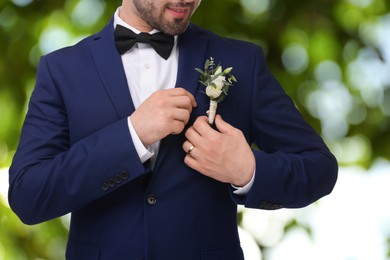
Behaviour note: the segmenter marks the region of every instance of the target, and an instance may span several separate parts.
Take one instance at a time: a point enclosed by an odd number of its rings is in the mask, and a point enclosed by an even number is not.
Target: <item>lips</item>
[[[187,17],[189,13],[190,9],[191,8],[185,7],[176,7],[170,6],[172,7],[167,7],[167,9],[172,16],[174,16],[174,18],[177,18],[182,19]]]
[[[185,12],[189,9],[188,8],[184,8],[176,7],[177,8],[173,7],[168,7],[168,9],[172,10],[172,11],[180,13]]]

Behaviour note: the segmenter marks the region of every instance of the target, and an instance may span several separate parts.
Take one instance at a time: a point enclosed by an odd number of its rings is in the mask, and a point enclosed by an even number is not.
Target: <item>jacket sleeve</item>
[[[330,193],[336,183],[338,168],[337,162],[321,138],[304,120],[292,101],[269,71],[266,65],[260,48],[257,48],[255,59],[252,64],[255,64],[253,72],[253,85],[250,140],[258,149],[254,149],[256,161],[256,174],[252,188],[246,196],[240,196],[232,195],[235,201],[248,207],[266,209],[293,208],[303,207]]]
[[[57,88],[46,61],[43,57],[38,67],[37,82],[30,100],[29,109],[23,126],[19,145],[10,169],[9,205],[24,223],[29,224],[39,223],[77,210],[144,174],[148,171],[141,162],[136,152],[128,129],[127,118],[117,118],[105,126],[74,143],[70,141],[70,132],[67,111],[61,96],[61,91]]]

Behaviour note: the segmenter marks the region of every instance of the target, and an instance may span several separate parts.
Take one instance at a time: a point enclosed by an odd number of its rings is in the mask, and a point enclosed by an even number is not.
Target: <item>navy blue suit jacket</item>
[[[185,140],[184,134],[169,136],[162,140],[159,154],[153,171],[138,158],[127,125],[127,118],[134,110],[120,56],[115,49],[112,20],[103,30],[72,47],[61,49],[41,58],[38,69],[36,86],[32,94],[19,145],[10,170],[9,202],[12,208],[24,223],[31,224],[39,223],[72,212],[67,254],[68,259],[129,259],[168,260],[214,259],[235,260],[243,258],[237,231],[236,204],[243,204],[247,207],[265,209],[292,208],[303,207],[331,192],[337,177],[337,162],[322,140],[303,119],[290,99],[267,69],[261,49],[253,44],[219,37],[192,24],[186,32],[179,36],[179,64],[177,86],[185,88],[194,95],[198,103],[191,116],[189,126],[199,115],[205,115],[209,101],[203,86],[199,84],[199,74],[193,68],[203,68],[204,61],[211,56],[224,67],[232,67],[238,82],[229,91],[229,95],[219,106],[218,111],[226,121],[243,132],[248,142],[256,144],[259,149],[254,151],[257,168],[253,187],[246,196],[236,196],[230,184],[221,183],[197,173],[183,163],[185,154],[180,147]]]

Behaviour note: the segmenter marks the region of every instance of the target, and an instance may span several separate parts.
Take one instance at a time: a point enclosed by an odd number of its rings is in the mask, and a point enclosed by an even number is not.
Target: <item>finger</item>
[[[185,153],[187,153],[189,149],[192,145],[192,143],[188,140],[187,140],[182,144],[182,148]]]
[[[176,120],[183,122],[185,124],[187,124],[189,120],[191,112],[186,109],[177,109],[172,112],[172,117],[175,121]]]
[[[173,103],[174,106],[178,108],[180,108],[187,109],[191,114],[193,107],[192,102],[190,98],[186,95],[182,96],[174,96]]]
[[[194,130],[200,134],[198,135],[205,136],[217,133],[210,125],[206,116],[199,116],[195,121],[193,125]],[[214,132],[216,133],[213,133]]]
[[[178,87],[173,89],[176,91],[172,92],[175,94],[173,95],[183,96],[187,96],[190,100],[190,104],[191,102],[192,107],[196,107],[197,105],[197,103],[194,96],[189,92],[183,88]]]
[[[222,118],[219,114],[217,114],[215,120],[215,125],[217,128],[221,133],[226,133],[232,130],[234,127],[226,122]]]
[[[183,150],[186,154],[186,155],[190,155],[194,157],[192,158],[195,158],[193,154],[195,152],[196,146],[191,143],[191,142],[187,140],[187,141],[184,142],[182,146]]]
[[[170,129],[171,129],[170,133],[173,134],[179,134],[184,130],[185,124],[184,122],[177,120],[172,120],[174,121],[170,122]]]
[[[185,136],[187,140],[193,144],[201,144],[202,142],[202,138],[196,130],[192,127],[189,127],[185,133]]]
[[[195,146],[193,145],[191,145],[187,150],[186,152],[188,156],[189,155],[193,156],[194,159],[195,157],[193,155],[194,151],[195,153],[194,149],[195,151]]]
[[[187,154],[184,158],[184,163],[191,168],[197,171],[199,171],[199,163],[195,157],[194,152],[196,148],[194,148],[194,149],[190,154],[190,155]]]

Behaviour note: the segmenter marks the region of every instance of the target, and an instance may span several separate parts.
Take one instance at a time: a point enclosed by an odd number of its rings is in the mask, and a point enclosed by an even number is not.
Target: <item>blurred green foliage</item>
[[[14,213],[6,206],[0,202],[0,259],[8,260],[37,259],[64,259],[67,234],[68,230],[64,224],[62,219],[56,219],[39,225],[28,227],[21,223]]]
[[[193,18],[193,22],[223,36],[252,41],[263,47],[270,68],[310,124],[322,134],[342,165],[360,164],[368,168],[375,158],[383,157],[390,159],[388,148],[390,144],[390,90],[390,25],[389,0],[298,0],[204,0]],[[9,167],[14,152],[16,148],[29,97],[34,86],[36,67],[40,56],[58,48],[72,44],[103,27],[117,8],[119,1],[86,0],[60,0],[54,1],[32,0],[0,0],[0,169]],[[25,227],[0,199],[0,259],[61,259],[66,242],[67,225],[62,218],[32,227]]]

